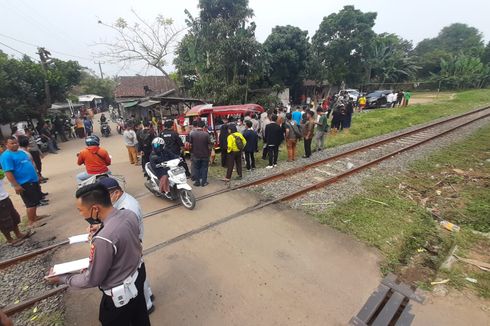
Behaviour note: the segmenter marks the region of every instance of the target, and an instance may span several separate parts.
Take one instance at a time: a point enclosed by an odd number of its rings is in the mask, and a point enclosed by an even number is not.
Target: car
[[[360,95],[360,92],[358,90],[354,89],[346,89],[343,91],[338,91],[340,92],[336,95],[339,96],[344,92],[344,91],[348,93],[350,99],[355,103],[356,103]]]
[[[373,108],[377,108],[386,107],[387,105],[387,95],[393,92],[391,91],[393,90],[377,90],[373,92],[366,95],[366,109]]]

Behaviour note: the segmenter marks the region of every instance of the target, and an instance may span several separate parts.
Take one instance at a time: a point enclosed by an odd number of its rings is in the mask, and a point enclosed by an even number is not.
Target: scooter
[[[116,128],[118,133],[118,134],[122,135],[125,128],[124,120],[121,118],[117,118],[116,122],[117,124]]]
[[[42,152],[44,153],[48,151],[48,143],[43,141],[41,136],[38,135],[34,137],[37,144],[41,151]]]
[[[108,122],[102,122],[101,125],[101,132],[102,136],[107,137],[109,137],[111,133],[111,130],[109,125]]]
[[[157,167],[168,168],[168,174],[170,189],[170,194],[168,195],[160,191],[159,182],[155,172],[151,168],[150,163],[146,163],[145,168],[146,173],[149,179],[145,184],[146,188],[151,192],[158,197],[166,198],[172,200],[180,200],[185,208],[192,210],[196,204],[196,200],[191,188],[187,183],[187,178],[183,167],[179,166],[181,159],[174,159],[157,165]]]

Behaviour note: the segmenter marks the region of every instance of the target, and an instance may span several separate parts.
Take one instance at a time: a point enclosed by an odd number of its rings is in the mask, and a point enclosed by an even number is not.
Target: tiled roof
[[[166,92],[172,89],[177,89],[175,82],[168,78],[163,76],[123,76],[118,78],[118,84],[115,90],[115,98],[128,97],[142,97],[156,95]],[[149,93],[145,93],[145,86],[147,86],[150,91]]]

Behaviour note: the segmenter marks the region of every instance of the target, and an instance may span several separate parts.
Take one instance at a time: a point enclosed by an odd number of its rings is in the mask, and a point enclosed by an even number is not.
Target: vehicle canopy
[[[264,112],[264,108],[257,104],[230,105],[226,106],[214,106],[208,104],[202,105],[195,106],[186,113],[186,117],[193,117],[206,115],[211,113],[215,116],[233,116],[244,115],[248,113],[255,113],[259,114]]]

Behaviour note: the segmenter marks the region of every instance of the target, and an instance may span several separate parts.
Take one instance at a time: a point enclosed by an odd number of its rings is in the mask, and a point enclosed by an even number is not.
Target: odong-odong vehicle
[[[148,190],[158,197],[165,198],[175,201],[176,200],[180,200],[184,207],[191,210],[196,206],[196,200],[191,187],[187,182],[187,178],[183,167],[179,166],[182,159],[178,158],[158,164],[157,167],[168,168],[168,175],[170,190],[170,195],[168,196],[164,193],[160,191],[159,182],[155,172],[152,169],[150,163],[146,163],[145,168],[146,173],[148,176],[149,180],[145,182],[145,185]]]
[[[390,90],[377,90],[373,92],[366,95],[366,105],[365,109],[386,107],[387,105],[387,95],[393,92]]]
[[[188,142],[188,136],[189,132],[185,126],[191,125],[193,120],[197,119],[204,120],[207,126],[207,129],[214,143],[214,148],[218,149],[220,145],[219,142],[219,138],[220,128],[223,123],[222,119],[225,117],[229,118],[232,117],[236,119],[243,118],[248,114],[255,114],[259,115],[264,112],[264,108],[257,104],[230,105],[228,106],[214,106],[208,104],[195,106],[185,114],[183,131],[179,129],[179,135],[184,143]]]

